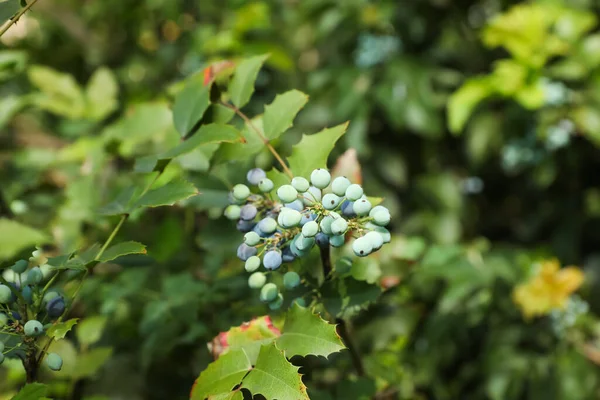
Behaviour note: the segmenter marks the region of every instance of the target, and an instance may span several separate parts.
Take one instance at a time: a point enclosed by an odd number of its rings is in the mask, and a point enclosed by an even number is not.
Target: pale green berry
[[[331,188],[333,193],[339,196],[344,197],[347,189],[351,184],[350,180],[344,176],[340,176],[335,178],[331,184]]]
[[[370,210],[369,215],[373,220],[374,223],[380,226],[385,226],[390,222],[391,216],[389,211],[387,208],[378,205],[374,207]]]
[[[260,300],[263,302],[267,302],[265,303],[271,302],[276,299],[279,293],[279,291],[277,287],[274,283],[266,283],[261,289],[260,296]]]
[[[237,205],[230,205],[225,209],[224,213],[225,217],[231,220],[236,220],[240,218],[241,213],[241,209],[242,208]]]
[[[39,322],[40,321],[35,320],[29,320],[24,326],[24,332],[26,336],[38,336],[44,333],[44,329],[43,325]]]
[[[272,310],[276,310],[280,309],[283,303],[283,295],[279,293],[277,296],[277,298],[273,301],[269,303],[269,308]]]
[[[301,199],[305,205],[312,205],[312,204],[320,202],[322,198],[322,194],[321,190],[313,186],[311,186],[306,192],[302,193],[301,198]]]
[[[260,190],[264,193],[266,193],[272,191],[274,187],[274,185],[273,181],[268,178],[264,178],[259,182],[258,186],[259,190]]]
[[[369,231],[364,237],[368,239],[371,243],[373,248],[373,250],[377,250],[381,248],[383,245],[384,241],[383,237],[379,232],[375,231]]]
[[[317,234],[319,230],[319,226],[317,222],[315,221],[308,221],[302,228],[302,233],[304,237],[313,237]]]
[[[340,247],[344,245],[345,241],[345,236],[343,235],[333,235],[335,236],[331,236],[329,242],[332,247]]]
[[[253,272],[257,270],[260,266],[261,265],[261,261],[259,257],[257,256],[251,256],[246,260],[245,265],[245,270],[248,272]]]
[[[373,248],[371,241],[363,236],[358,238],[353,242],[352,247],[352,248],[354,252],[357,256],[362,257],[369,255],[372,252]]]
[[[339,204],[341,202],[342,198],[341,198],[335,194],[332,193],[328,193],[323,196],[322,201],[323,207],[328,210],[332,210],[336,208]]]
[[[54,353],[48,353],[45,360],[47,365],[51,370],[56,371],[60,371],[62,367],[63,363],[62,359],[58,354]]]
[[[289,185],[284,185],[277,189],[277,195],[283,203],[290,203],[297,199],[298,193],[297,191],[293,186]]]
[[[331,223],[330,229],[333,235],[341,235],[345,233],[348,228],[348,223],[344,218],[340,218],[335,220]]]
[[[363,189],[360,185],[356,184],[352,184],[346,189],[345,196],[346,198],[352,201],[356,201],[362,197],[364,193]]]
[[[252,231],[248,232],[244,235],[244,243],[245,243],[249,246],[254,246],[258,244],[260,242],[261,238],[256,232]]]
[[[11,302],[13,298],[11,289],[8,286],[0,284],[0,304],[7,304]]]
[[[284,275],[283,280],[284,285],[286,289],[290,290],[296,288],[300,283],[301,279],[299,275],[295,272],[293,271],[289,271]]]
[[[250,190],[247,185],[242,184],[238,184],[233,187],[232,194],[235,199],[240,200],[244,200],[248,198],[250,194]]]
[[[360,199],[353,202],[353,209],[355,213],[359,216],[363,216],[368,214],[372,207],[370,202],[366,199]]]
[[[281,211],[278,217],[278,221],[281,226],[287,229],[295,227],[299,225],[302,218],[302,214],[298,211],[289,208],[285,208],[281,210]]]
[[[291,185],[299,192],[303,192],[307,191],[310,185],[309,181],[303,177],[294,177],[292,180]]]
[[[315,187],[322,189],[326,188],[329,184],[331,180],[331,176],[329,172],[325,169],[320,168],[312,171],[310,178],[311,182]]]
[[[295,244],[298,249],[302,251],[305,251],[310,250],[315,243],[315,241],[314,237],[306,237],[301,234],[296,237]]]
[[[254,289],[258,289],[264,286],[266,282],[266,278],[267,279],[265,274],[261,272],[255,272],[249,277],[248,281],[248,284],[250,288]]]

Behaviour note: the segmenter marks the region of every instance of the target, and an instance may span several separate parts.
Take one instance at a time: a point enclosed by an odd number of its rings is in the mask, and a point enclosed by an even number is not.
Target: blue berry
[[[272,301],[276,299],[279,293],[279,291],[277,287],[274,283],[266,283],[261,289],[260,296],[260,300],[267,303]]]
[[[277,195],[283,203],[290,203],[297,199],[298,193],[296,189],[293,186],[289,185],[283,185],[277,189]]]
[[[343,218],[338,218],[331,223],[330,228],[331,231],[333,235],[341,235],[345,233],[348,228],[348,222]]]
[[[352,201],[356,201],[362,197],[364,193],[363,189],[360,185],[356,184],[352,184],[346,189],[345,196],[346,198]]]
[[[241,244],[240,244],[237,250],[237,257],[243,261],[245,261],[252,256],[256,255],[257,254],[257,250],[255,247],[251,247],[244,243],[243,243]]]
[[[267,279],[265,274],[261,272],[255,272],[249,277],[248,281],[248,284],[250,288],[254,289],[258,289],[264,286],[266,282],[266,278]]]
[[[253,231],[249,232],[247,232],[244,236],[244,243],[250,246],[255,246],[260,242],[261,238],[259,234]]]
[[[336,208],[340,203],[342,199],[338,196],[332,193],[328,193],[323,196],[322,201],[323,207],[328,210],[332,210]]]
[[[311,212],[306,212],[306,211],[302,213],[302,218],[300,222],[300,226],[302,226],[302,227],[307,223],[316,219],[316,214],[315,214]]]
[[[302,198],[301,199],[305,205],[312,205],[312,204],[320,202],[322,198],[322,194],[321,190],[313,186],[312,186],[305,192],[301,194]]]
[[[312,237],[305,237],[301,234],[300,234],[298,235],[297,235],[295,240],[295,244],[298,249],[302,251],[306,251],[310,250],[315,243],[315,239]]]
[[[387,208],[378,205],[374,207],[370,210],[369,215],[373,220],[374,223],[380,226],[386,226],[390,222],[391,216],[389,211]]]
[[[13,300],[13,295],[11,290],[8,286],[0,284],[0,303],[3,304],[7,304],[12,302]]]
[[[11,318],[16,321],[20,321],[22,318],[19,312],[15,311],[11,311]]]
[[[353,209],[355,213],[359,216],[363,216],[368,214],[372,207],[370,202],[366,199],[358,199],[360,200],[356,200],[353,204]]]
[[[66,307],[65,302],[63,297],[55,297],[47,303],[46,308],[46,310],[49,316],[53,318],[57,318],[61,316],[64,312]]]
[[[247,199],[250,195],[250,190],[246,185],[242,184],[238,184],[233,187],[232,193],[233,197],[237,200],[243,200]]]
[[[257,270],[260,266],[261,265],[261,261],[259,257],[257,256],[251,256],[246,260],[245,265],[245,270],[248,272],[253,272]]]
[[[302,233],[304,237],[313,237],[317,234],[319,230],[319,226],[317,222],[315,221],[310,221],[303,225],[302,229]]]
[[[230,205],[225,209],[224,213],[225,217],[231,220],[236,220],[240,218],[241,213],[241,209],[242,208],[237,205]]]
[[[316,242],[319,247],[323,248],[327,248],[329,245],[329,236],[325,234],[320,232],[315,237]]]
[[[266,253],[263,258],[263,264],[267,270],[275,270],[279,268],[281,266],[282,262],[282,256],[280,252],[275,250],[271,250]]]
[[[372,252],[373,248],[372,244],[370,240],[364,236],[358,238],[353,242],[352,247],[353,250],[356,256],[363,257],[368,255]]]
[[[237,222],[236,228],[241,232],[244,233],[251,231],[254,228],[255,224],[254,222],[250,221],[245,221],[241,219]]]
[[[265,217],[267,218],[262,219],[258,224],[259,229],[267,234],[270,234],[276,231],[277,227],[277,223],[274,219],[270,217]]]
[[[46,364],[51,370],[56,371],[60,371],[62,367],[63,363],[62,359],[58,354],[54,353],[48,353],[45,360]]]
[[[259,190],[260,190],[264,193],[267,193],[272,191],[274,187],[274,185],[273,181],[267,178],[263,178],[258,184]]]
[[[30,320],[25,323],[24,328],[24,332],[26,336],[37,336],[41,335],[44,331],[43,325],[38,321],[36,320]]]
[[[285,273],[283,278],[283,282],[286,289],[290,290],[296,288],[300,283],[300,277],[296,272],[290,271],[286,273]]]
[[[303,192],[307,191],[310,185],[307,179],[306,179],[302,177],[294,177],[291,183],[294,188],[299,192]]]
[[[276,310],[280,309],[283,303],[283,297],[281,293],[280,292],[277,296],[277,298],[273,301],[269,303],[269,308],[272,310]]]
[[[346,200],[342,203],[341,208],[342,214],[348,217],[352,217],[356,216],[356,214],[353,209],[353,202],[354,201]]]
[[[285,247],[282,252],[282,261],[287,263],[292,262],[294,261],[296,257],[292,252],[290,248],[290,246],[286,247]]]
[[[345,193],[347,189],[351,184],[350,180],[347,178],[343,176],[339,176],[334,179],[331,185],[332,192],[337,195],[343,197],[345,196]]]
[[[35,285],[40,283],[43,279],[43,275],[39,267],[35,267],[31,269],[30,269],[27,275],[26,283],[31,285]]]
[[[59,293],[55,291],[48,291],[44,296],[42,300],[43,305],[47,305],[49,301],[59,296]]]
[[[15,273],[19,274],[24,273],[28,266],[28,262],[25,260],[20,260],[16,262],[11,268]]]
[[[284,204],[286,208],[289,208],[297,211],[301,211],[304,209],[304,205],[301,200],[297,199],[293,201],[294,202]]]
[[[383,245],[384,241],[383,237],[379,232],[373,231],[368,231],[370,232],[366,233],[364,237],[368,239],[370,241],[374,251],[380,249]]]
[[[249,170],[247,174],[247,181],[252,185],[258,185],[261,181],[262,180],[266,178],[266,174],[265,171],[259,168],[254,168],[250,170]]]
[[[334,247],[341,247],[344,245],[345,241],[345,236],[343,235],[335,235],[330,237],[330,245]]]
[[[241,207],[240,217],[242,220],[249,221],[253,220],[256,216],[258,212],[257,208],[253,205],[252,204],[248,204]]]
[[[329,172],[327,170],[321,168],[312,171],[310,178],[311,183],[316,187],[321,189],[326,188],[329,184],[331,180],[331,176]]]

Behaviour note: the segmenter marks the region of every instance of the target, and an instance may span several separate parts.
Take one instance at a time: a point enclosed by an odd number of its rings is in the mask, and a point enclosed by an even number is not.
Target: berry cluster
[[[225,217],[237,221],[237,229],[244,233],[244,242],[238,247],[237,255],[245,264],[245,269],[252,274],[249,279],[249,287],[261,290],[259,298],[273,309],[279,308],[284,300],[275,283],[268,283],[266,274],[257,270],[262,266],[269,272],[277,270],[284,264],[308,255],[313,247],[325,248],[343,246],[348,238],[355,237],[352,247],[355,256],[364,257],[379,249],[390,240],[390,233],[385,227],[390,221],[390,211],[381,205],[373,207],[360,185],[351,183],[346,177],[340,176],[332,180],[330,173],[325,169],[317,169],[312,172],[309,180],[303,177],[294,177],[290,184],[284,184],[275,190],[279,202],[272,195],[274,184],[259,167],[247,172],[247,181],[255,190],[244,184],[236,184],[230,194],[230,204],[225,210]],[[288,271],[283,278],[284,287],[290,290],[300,285],[301,278],[296,272]]]
[[[30,260],[20,260],[3,272],[3,280],[4,284],[0,284],[0,365],[4,361],[6,353],[24,351],[24,345],[31,345],[35,343],[35,338],[43,334],[48,326],[65,312],[66,306],[64,297],[55,290],[50,290],[42,284],[46,277],[40,266],[32,265],[41,257],[37,249]],[[45,358],[47,366],[51,369],[57,371],[62,368],[62,359],[58,354],[50,353]],[[6,348],[2,333],[6,333],[13,337],[17,335],[23,339],[10,348]]]

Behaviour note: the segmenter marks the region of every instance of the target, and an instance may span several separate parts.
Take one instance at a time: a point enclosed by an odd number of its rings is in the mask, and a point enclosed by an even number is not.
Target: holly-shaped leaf
[[[289,128],[292,126],[295,117],[308,101],[308,96],[297,90],[290,90],[291,91],[278,95],[270,105],[265,106],[265,110],[263,118],[265,137],[270,140],[277,138]]]
[[[235,386],[239,384],[246,375],[252,368],[250,361],[243,350],[233,350],[221,356],[214,362],[210,364],[206,370],[202,372],[195,382],[190,396],[191,400],[220,399],[235,399],[235,396],[230,397]]]
[[[210,89],[211,85],[205,85],[201,79],[195,79],[186,85],[176,96],[173,108],[173,118],[175,127],[182,137],[189,135],[194,127],[201,119],[210,104]]]
[[[313,170],[319,168],[326,168],[327,160],[328,157],[338,139],[345,133],[349,123],[345,123],[334,127],[325,129],[313,135],[304,135],[299,143],[294,146],[291,156],[288,159],[290,168],[295,176],[299,176],[308,177]]]
[[[301,379],[298,369],[287,360],[282,351],[278,349],[274,343],[268,345],[262,346],[255,367],[243,381],[242,388],[248,389],[253,395],[262,394],[266,399],[289,400],[298,400],[309,399],[306,388]]]
[[[259,354],[260,349],[262,345],[271,343],[277,337],[282,334],[279,330],[273,326],[270,317],[264,316],[252,320],[230,330],[224,334],[224,338],[229,349],[244,349],[251,363],[255,364]]]
[[[178,178],[177,180],[172,181],[161,187],[148,192],[135,202],[132,208],[143,207],[156,207],[160,206],[171,205],[178,201],[183,200],[198,194],[197,190],[193,184]]]
[[[254,90],[254,85],[260,69],[268,56],[266,55],[262,55],[246,59],[239,63],[235,69],[234,76],[229,86],[228,92],[234,105],[241,109],[246,104],[247,104]]]
[[[146,246],[140,243],[132,241],[127,242],[120,243],[110,247],[103,253],[99,259],[100,262],[107,262],[115,259],[121,256],[131,254],[146,254]]]
[[[241,136],[245,139],[242,143],[224,143],[215,154],[214,159],[216,162],[233,160],[242,162],[247,160],[254,156],[258,153],[265,147],[265,143],[256,131],[263,133],[263,116],[254,117],[249,123],[246,124],[241,132]]]
[[[54,324],[46,330],[46,334],[47,336],[56,340],[63,339],[70,330],[78,323],[79,319],[78,318],[74,318],[67,321],[59,323]]]
[[[2,238],[2,244],[0,247],[0,260],[11,258],[28,247],[43,244],[47,241],[47,236],[36,229],[20,223],[16,221],[4,218],[0,218],[0,238]]]
[[[42,398],[46,395],[48,389],[46,385],[39,383],[29,383],[24,386],[15,396],[13,396],[11,400],[38,400]]]
[[[279,348],[285,351],[287,357],[298,355],[302,356],[313,355],[328,357],[331,353],[337,352],[345,348],[341,340],[336,331],[335,325],[330,324],[319,316],[312,313],[310,309],[294,304],[287,312],[282,335],[278,338],[276,342]]]

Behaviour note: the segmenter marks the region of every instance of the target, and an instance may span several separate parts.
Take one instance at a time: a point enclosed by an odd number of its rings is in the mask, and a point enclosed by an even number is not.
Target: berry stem
[[[331,279],[331,275],[332,269],[330,253],[330,247],[328,246],[324,248],[320,248],[320,253],[323,270],[324,280],[327,280]]]
[[[242,118],[249,127],[256,132],[265,145],[277,160],[286,174],[290,177],[290,179],[294,177],[293,174],[277,151],[272,146],[269,141],[262,133],[253,123],[240,109],[233,105],[225,102],[221,102],[222,105],[234,111],[238,116]]]

